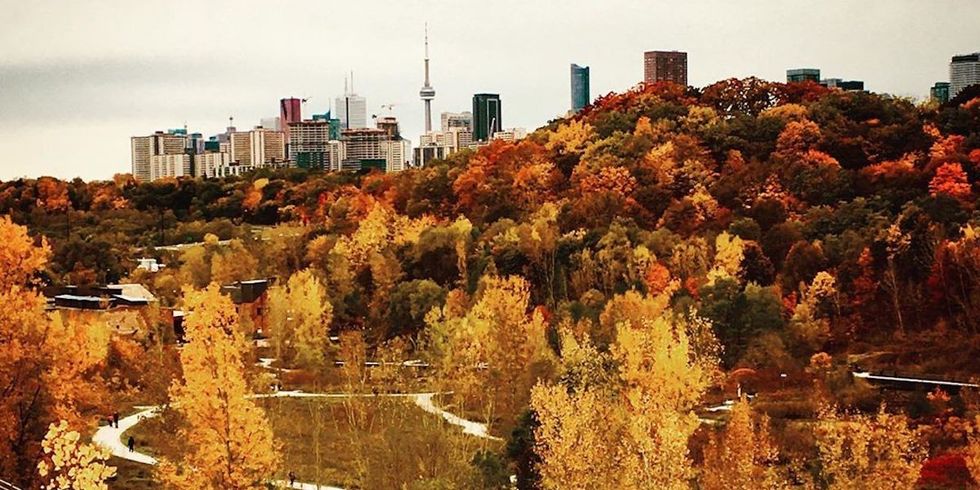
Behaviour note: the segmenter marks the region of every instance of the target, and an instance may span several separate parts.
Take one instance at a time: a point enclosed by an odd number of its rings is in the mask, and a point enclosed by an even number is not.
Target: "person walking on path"
[[[118,428],[119,428],[119,414],[118,412],[114,412],[112,418],[112,423],[113,427]]]
[[[293,487],[296,479],[296,475],[293,471],[289,471],[288,475],[290,488],[291,487]]]
[[[135,440],[133,436],[128,437],[127,445],[130,452],[133,452],[135,448]]]

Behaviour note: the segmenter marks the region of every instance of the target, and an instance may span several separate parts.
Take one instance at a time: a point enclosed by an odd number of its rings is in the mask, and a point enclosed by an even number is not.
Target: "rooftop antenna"
[[[344,95],[346,96],[350,94],[348,87],[348,75],[345,74],[344,85],[345,83],[344,90]]]
[[[357,94],[356,93],[354,86],[354,74],[353,70],[351,70],[350,75],[351,91],[351,95]]]

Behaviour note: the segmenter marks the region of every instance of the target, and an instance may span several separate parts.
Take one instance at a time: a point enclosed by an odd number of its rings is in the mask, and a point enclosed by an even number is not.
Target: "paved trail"
[[[457,416],[436,406],[432,399],[438,393],[378,394],[313,393],[298,391],[279,391],[273,393],[253,395],[249,398],[322,398],[327,399],[387,397],[392,398],[411,398],[416,405],[426,412],[440,416],[450,424],[461,427],[464,433],[489,440],[501,440],[500,438],[490,435],[486,424],[467,420]],[[119,420],[118,428],[110,426],[103,426],[98,429],[93,437],[93,442],[100,446],[108,449],[112,455],[130,461],[150,465],[157,465],[157,460],[150,455],[136,451],[130,451],[122,439],[124,432],[145,419],[159,415],[159,406],[137,407],[140,411]],[[342,488],[295,481],[291,487],[287,481],[275,481],[274,484],[281,487],[303,490],[344,490]]]

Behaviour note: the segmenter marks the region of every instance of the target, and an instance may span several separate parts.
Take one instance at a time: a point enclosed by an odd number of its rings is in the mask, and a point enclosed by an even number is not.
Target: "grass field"
[[[446,423],[440,418],[423,412],[408,399],[398,398],[370,397],[356,400],[278,398],[260,399],[256,402],[265,409],[277,439],[282,446],[281,472],[276,478],[285,479],[289,471],[294,472],[299,481],[333,485],[348,488],[395,488],[425,486],[427,482],[438,482],[453,488],[478,487],[476,470],[470,463],[477,450],[498,448],[499,443],[464,435],[459,428]],[[184,449],[174,431],[174,415],[145,420],[126,433],[136,439],[139,450],[158,457],[177,457]],[[119,468],[113,489],[135,489],[154,488],[152,468],[114,458],[111,462]]]

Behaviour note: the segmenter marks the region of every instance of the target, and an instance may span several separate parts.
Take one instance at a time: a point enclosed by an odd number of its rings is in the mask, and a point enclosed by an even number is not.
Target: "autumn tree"
[[[955,162],[946,163],[937,168],[935,175],[929,183],[929,188],[930,192],[933,196],[945,194],[957,199],[964,200],[969,198],[971,194],[971,187],[966,173],[960,164]]]
[[[429,312],[427,334],[430,353],[441,371],[466,401],[477,404],[487,413],[488,419],[499,416],[505,427],[515,420],[520,409],[526,405],[531,387],[549,368],[551,357],[546,340],[546,324],[540,310],[530,311],[529,283],[519,276],[499,277],[492,276],[484,279],[481,292],[475,304],[461,317],[453,316],[449,307]]]
[[[826,410],[817,426],[816,435],[821,464],[821,477],[830,490],[864,488],[872,490],[914,489],[919,478],[921,466],[927,454],[926,449],[920,445],[915,431],[911,429],[905,416],[889,414],[882,408],[878,413],[871,415],[841,415],[832,410]]]
[[[231,301],[220,293],[219,285],[213,284],[203,291],[186,290],[183,307],[190,312],[185,320],[186,344],[180,354],[183,378],[174,382],[170,393],[174,409],[183,417],[183,424],[178,430],[178,436],[187,443],[188,449],[178,461],[162,461],[159,469],[159,478],[166,488],[185,489],[263,488],[276,470],[279,460],[279,446],[263,411],[248,397],[250,393],[243,374],[244,367],[240,347],[244,341],[237,325],[238,317]]]
[[[24,227],[15,224],[5,215],[0,220],[0,305],[0,394],[0,474],[20,476],[17,482],[29,487],[42,451],[40,443],[50,423],[66,418],[79,426],[89,422],[82,410],[101,409],[105,399],[98,372],[105,362],[108,334],[105,329],[56,316],[50,319],[45,312],[45,300],[38,290],[37,274],[47,263],[51,251],[44,240],[37,247]]]
[[[684,319],[663,310],[667,301],[633,299],[638,307],[621,314],[615,342],[611,347],[607,363],[588,341],[578,342],[563,333],[561,384],[541,384],[533,388],[531,404],[540,423],[535,432],[537,451],[542,460],[540,470],[544,488],[687,488],[695,475],[688,453],[688,440],[700,423],[692,410],[714,378],[717,362],[717,345],[708,325],[696,318]],[[600,374],[611,365],[616,367],[608,378]]]
[[[92,444],[80,443],[81,435],[76,431],[70,430],[67,422],[63,420],[58,423],[51,424],[42,444],[44,458],[38,465],[38,474],[46,483],[41,483],[41,488],[46,490],[65,489],[105,490],[109,488],[106,481],[116,474],[116,468],[106,465],[105,461],[110,457],[107,450],[99,448]]]
[[[285,286],[276,286],[269,292],[269,323],[277,358],[289,363],[294,360],[302,366],[313,367],[322,365],[326,354],[333,308],[326,298],[326,293],[322,284],[310,269],[305,269],[292,275]]]
[[[733,490],[778,489],[789,488],[788,482],[783,479],[776,469],[778,452],[769,432],[769,420],[766,416],[756,417],[748,401],[744,397],[732,406],[731,415],[723,432],[712,434],[704,451],[704,461],[700,481],[700,488],[707,490]]]

